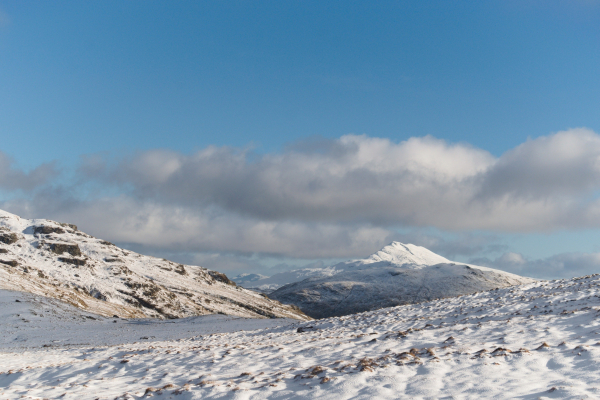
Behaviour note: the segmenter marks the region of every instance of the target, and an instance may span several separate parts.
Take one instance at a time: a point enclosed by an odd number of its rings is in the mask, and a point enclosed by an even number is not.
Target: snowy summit
[[[368,257],[367,259],[355,261],[356,264],[361,265],[378,263],[383,262],[409,268],[410,267],[419,268],[430,265],[434,265],[442,263],[452,263],[447,259],[432,252],[424,247],[411,244],[405,244],[395,241]]]

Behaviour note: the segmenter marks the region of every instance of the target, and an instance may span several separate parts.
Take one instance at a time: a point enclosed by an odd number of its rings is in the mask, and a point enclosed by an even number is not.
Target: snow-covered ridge
[[[534,282],[536,280],[489,268],[452,262],[420,246],[394,242],[365,259],[340,263],[326,269],[323,274],[285,285],[272,292],[268,296],[287,304],[294,304],[307,314],[315,318],[321,318],[344,315],[404,304],[416,303],[434,299],[462,295],[487,290]]]
[[[95,238],[78,230],[76,226],[43,219],[27,220],[0,209],[0,289],[17,290],[59,299],[85,310],[106,316],[175,318],[219,313],[254,318],[285,318],[308,319],[296,307],[283,305],[254,292],[237,286],[223,274],[197,266],[183,265],[121,249],[109,242]]]

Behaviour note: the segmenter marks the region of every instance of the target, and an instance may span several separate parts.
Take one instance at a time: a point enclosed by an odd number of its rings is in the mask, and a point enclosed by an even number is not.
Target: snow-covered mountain
[[[366,259],[340,263],[332,266],[304,268],[286,271],[275,274],[269,277],[258,274],[241,274],[231,279],[243,287],[268,294],[288,284],[301,281],[308,278],[325,277],[330,277],[344,271],[357,266],[385,261],[398,265],[402,265],[408,268],[412,266],[433,265],[440,263],[451,263],[447,259],[430,251],[426,248],[410,244],[403,244],[399,242],[392,242],[392,243]]]
[[[43,298],[19,292],[0,293],[0,398],[5,399],[59,399],[72,400],[115,399],[121,400],[280,399],[598,399],[600,391],[600,344],[600,275],[541,282],[352,315],[306,322],[277,319],[245,319],[216,315],[165,321],[92,318],[75,310],[58,310]]]
[[[23,291],[58,299],[80,308],[103,316],[176,318],[217,313],[256,318],[284,318],[309,319],[295,307],[283,305],[262,295],[238,286],[221,273],[196,266],[178,264],[167,260],[146,256],[122,249],[106,241],[95,238],[78,230],[76,226],[43,219],[28,220],[0,210],[0,289]]]
[[[287,304],[294,304],[307,314],[315,318],[321,318],[344,315],[404,304],[415,303],[434,299],[461,295],[498,288],[534,282],[536,280],[489,268],[452,262],[420,246],[393,242],[366,259],[344,262],[324,269],[322,274],[315,273],[312,277],[283,286],[269,294],[269,297]]]
[[[397,242],[393,242],[382,249],[364,260],[357,260],[324,267],[301,268],[277,273],[271,276],[266,276],[258,274],[241,274],[231,279],[242,287],[269,294],[273,292],[281,287],[291,283],[303,281],[308,278],[325,277],[329,277],[349,269],[358,265],[371,264],[383,261],[388,261],[395,264],[407,266],[428,265],[432,265],[449,261],[443,257],[430,251],[423,247]]]

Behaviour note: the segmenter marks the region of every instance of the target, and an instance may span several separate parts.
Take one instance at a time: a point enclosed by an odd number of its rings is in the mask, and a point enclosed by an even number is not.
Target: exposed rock
[[[20,264],[17,261],[13,260],[0,260],[0,263],[11,266],[12,267],[16,267]]]
[[[86,265],[86,259],[68,258],[63,257],[59,257],[58,260],[62,262],[72,264],[78,266],[82,266]]]
[[[208,271],[209,275],[213,277],[215,280],[229,285],[236,286],[236,283],[230,280],[225,274],[215,271]]]
[[[65,233],[64,229],[63,229],[59,227],[42,225],[43,226],[38,226],[34,227],[34,234],[50,234],[52,233],[61,234]]]
[[[78,229],[77,225],[66,223],[59,223],[61,222],[57,223],[61,225],[61,226],[69,228],[73,230],[74,231],[78,231]]]
[[[94,287],[91,291],[90,289],[90,296],[103,301],[107,301],[109,300],[108,296],[107,296],[99,290],[95,288]]]
[[[4,243],[9,245],[15,243],[19,238],[17,234],[15,233],[8,233],[0,232],[0,242]]]
[[[65,252],[73,256],[77,256],[78,257],[82,255],[79,247],[77,244],[57,243],[50,243],[49,246],[50,250],[54,253],[59,255],[65,253]]]

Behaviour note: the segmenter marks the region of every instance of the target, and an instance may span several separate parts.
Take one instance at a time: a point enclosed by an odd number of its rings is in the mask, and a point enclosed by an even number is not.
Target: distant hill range
[[[285,303],[295,305],[308,315],[315,318],[338,316],[405,304],[416,303],[441,298],[469,294],[481,291],[534,282],[535,279],[523,277],[495,269],[453,262],[420,246],[393,242],[365,259],[344,262],[324,268],[313,268],[282,272],[271,277],[243,276],[234,278],[247,287],[252,287],[269,293],[269,297]]]
[[[105,316],[175,318],[219,313],[252,318],[281,318],[310,319],[294,306],[284,305],[263,295],[238,286],[221,273],[196,266],[185,265],[128,251],[79,231],[75,225],[41,219],[27,220],[0,209],[0,289],[23,291],[58,299],[88,311]]]

